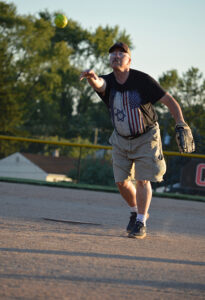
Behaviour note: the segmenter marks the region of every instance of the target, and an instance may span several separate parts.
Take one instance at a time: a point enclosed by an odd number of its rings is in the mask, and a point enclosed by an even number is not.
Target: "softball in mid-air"
[[[58,14],[55,18],[55,23],[57,27],[62,28],[63,28],[67,25],[68,21],[66,16],[62,14]]]

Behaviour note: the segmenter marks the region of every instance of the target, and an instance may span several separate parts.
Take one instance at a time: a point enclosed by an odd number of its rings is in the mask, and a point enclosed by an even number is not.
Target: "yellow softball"
[[[55,23],[57,27],[62,28],[63,28],[67,25],[68,21],[66,16],[61,14],[58,14],[55,18]]]

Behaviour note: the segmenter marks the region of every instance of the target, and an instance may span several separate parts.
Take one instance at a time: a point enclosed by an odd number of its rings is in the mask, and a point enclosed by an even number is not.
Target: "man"
[[[192,140],[192,147],[187,150],[184,146],[185,136],[178,133],[179,142],[183,152],[192,152],[194,149],[193,138],[190,129],[185,122],[183,116],[181,109],[178,103],[174,98],[164,91],[160,85],[152,78],[147,74],[130,68],[131,60],[131,53],[129,48],[125,43],[117,42],[109,49],[110,63],[113,72],[107,75],[97,76],[93,70],[86,70],[81,73],[80,80],[86,78],[88,82],[98,94],[108,107],[114,128],[114,130],[109,140],[113,147],[112,156],[114,177],[117,185],[122,196],[130,207],[131,211],[130,221],[127,227],[128,236],[132,238],[144,238],[146,235],[146,221],[148,217],[148,212],[152,196],[151,182],[159,182],[163,180],[163,176],[166,171],[166,166],[162,150],[160,132],[157,120],[157,115],[152,105],[159,101],[168,107],[177,124],[178,132],[186,132]],[[130,180],[133,164],[135,168],[136,189]]]

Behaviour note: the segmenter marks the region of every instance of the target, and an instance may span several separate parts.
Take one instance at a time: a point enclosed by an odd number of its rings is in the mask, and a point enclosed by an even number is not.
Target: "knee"
[[[137,185],[141,187],[144,187],[148,185],[149,183],[149,181],[147,180],[140,180],[136,182]]]
[[[128,182],[127,181],[124,181],[120,182],[116,182],[116,186],[117,185],[119,189],[122,188],[124,188],[128,186]]]

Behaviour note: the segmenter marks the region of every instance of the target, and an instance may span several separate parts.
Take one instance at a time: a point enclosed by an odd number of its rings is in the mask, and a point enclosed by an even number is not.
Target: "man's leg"
[[[140,221],[143,221],[144,224],[146,224],[146,221],[149,217],[148,210],[150,205],[152,194],[152,190],[151,185],[149,181],[137,181],[136,185],[136,189],[135,187],[131,181],[127,180],[125,181],[116,183],[120,192],[121,195],[125,200],[129,206],[131,210],[131,213],[130,220],[127,226],[127,232],[131,232],[136,222],[137,216],[138,213],[138,220],[140,217]]]
[[[136,194],[136,190],[132,182],[128,180],[125,181],[116,183],[120,192],[121,195],[125,200],[126,201],[130,208],[130,219],[126,229],[128,233],[130,233],[134,227],[136,222],[137,214]]]
[[[131,181],[127,180],[125,181],[116,183],[120,192],[120,193],[130,207],[135,207],[137,205],[136,198],[136,190],[134,186]]]
[[[137,195],[138,195],[137,199],[138,213],[146,216],[147,213],[149,209],[152,197],[152,189],[150,181],[144,180],[142,181],[137,181],[136,183]]]
[[[146,215],[149,209],[150,203],[151,203],[152,193],[152,188],[150,182],[150,181],[143,180],[145,181],[137,181],[136,184],[136,190],[135,188],[131,181],[126,180],[128,181],[118,182],[116,183],[120,192],[120,193],[130,207],[138,206],[138,213],[141,214]]]
[[[142,180],[144,181],[137,181],[136,186],[138,198],[137,196],[137,202],[138,210],[137,221],[132,231],[130,232],[129,237],[134,238],[144,238],[146,235],[146,222],[148,210],[150,206],[152,195],[152,189],[150,181]]]

